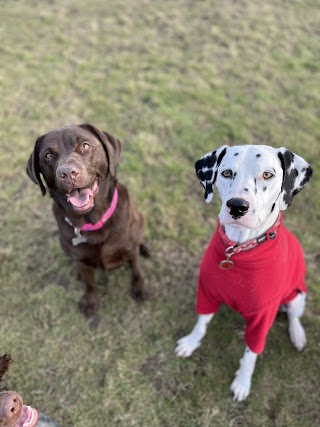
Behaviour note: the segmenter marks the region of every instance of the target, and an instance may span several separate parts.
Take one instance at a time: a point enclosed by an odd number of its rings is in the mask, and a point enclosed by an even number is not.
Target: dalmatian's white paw
[[[245,400],[249,396],[251,387],[251,379],[254,372],[257,356],[257,354],[253,352],[247,346],[244,353],[244,354],[240,362],[240,367],[236,372],[235,377],[232,383],[230,388],[233,395],[233,400],[239,402]]]
[[[290,318],[289,319],[289,333],[290,339],[295,348],[299,351],[302,351],[306,345],[307,341],[305,331],[298,317],[292,317]]]
[[[177,341],[177,345],[175,351],[176,355],[183,358],[190,357],[196,349],[200,347],[201,343],[199,336],[195,336],[195,334],[190,333],[190,334],[186,336],[181,338]]]
[[[251,387],[251,375],[245,372],[240,368],[236,373],[235,377],[231,385],[230,389],[233,395],[233,400],[239,402],[243,401],[249,396]]]

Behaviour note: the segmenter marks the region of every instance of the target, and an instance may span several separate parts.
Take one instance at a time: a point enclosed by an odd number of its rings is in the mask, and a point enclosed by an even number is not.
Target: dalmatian
[[[196,309],[198,319],[191,333],[178,340],[175,352],[177,356],[184,358],[189,357],[199,348],[207,330],[209,323],[218,311],[222,302],[241,314],[246,323],[245,336],[246,347],[238,369],[230,388],[235,401],[243,401],[249,396],[252,378],[258,355],[263,352],[267,336],[279,309],[286,311],[289,325],[289,336],[293,345],[298,351],[302,351],[306,344],[306,335],[300,319],[304,311],[307,291],[304,279],[305,275],[305,266],[302,248],[297,239],[283,224],[281,212],[287,209],[295,196],[309,180],[312,174],[312,169],[304,159],[285,148],[277,149],[262,145],[243,145],[234,147],[223,146],[214,151],[208,153],[195,163],[195,167],[198,178],[205,191],[204,197],[207,204],[212,200],[214,184],[216,186],[222,203],[217,227],[201,261],[198,284]]]

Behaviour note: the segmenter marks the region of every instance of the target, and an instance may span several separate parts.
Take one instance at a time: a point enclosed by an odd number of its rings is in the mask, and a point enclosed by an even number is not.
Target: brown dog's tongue
[[[67,195],[67,199],[73,206],[80,207],[84,206],[89,202],[90,196],[93,196],[91,189],[87,188],[85,189],[79,189],[73,190]]]
[[[23,405],[20,417],[15,427],[35,427],[36,424],[38,419],[38,414],[37,410],[29,406]]]

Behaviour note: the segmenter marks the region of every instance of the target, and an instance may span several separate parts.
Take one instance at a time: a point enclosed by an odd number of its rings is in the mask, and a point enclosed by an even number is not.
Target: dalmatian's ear
[[[277,150],[282,167],[283,171],[283,178],[281,191],[280,196],[280,209],[283,210],[287,209],[290,205],[293,197],[301,190],[311,177],[313,171],[309,164],[301,157],[283,147]]]
[[[216,180],[217,175],[217,171],[222,159],[226,153],[228,146],[223,146],[215,151],[210,152],[205,155],[195,163],[195,167],[198,178],[201,184],[205,190],[204,198],[207,204],[212,200],[213,194],[213,187]]]

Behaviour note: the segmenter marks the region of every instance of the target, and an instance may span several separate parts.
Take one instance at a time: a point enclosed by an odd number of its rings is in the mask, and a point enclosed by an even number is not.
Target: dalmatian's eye
[[[233,174],[231,170],[229,169],[222,171],[221,174],[224,178],[232,178]]]
[[[267,180],[273,177],[274,175],[273,173],[266,171],[263,173],[263,179]]]

